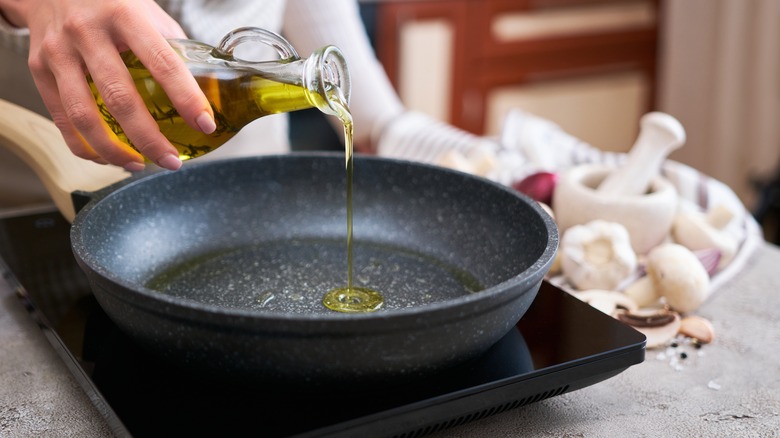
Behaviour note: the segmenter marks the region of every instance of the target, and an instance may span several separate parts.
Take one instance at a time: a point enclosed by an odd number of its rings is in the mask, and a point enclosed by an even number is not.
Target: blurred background
[[[780,0],[363,0],[360,6],[379,58],[406,105],[477,134],[492,135],[499,133],[505,113],[515,107],[553,120],[570,133],[599,148],[612,151],[629,151],[637,135],[639,118],[648,111],[659,110],[675,116],[686,129],[688,142],[671,157],[729,185],[767,228],[767,240],[776,240],[780,193],[778,186],[780,155]]]
[[[764,226],[767,240],[780,242],[780,38],[780,0],[360,0],[362,15],[378,56],[406,106],[480,135],[498,135],[507,110],[520,108],[558,123],[564,130],[603,150],[628,152],[637,136],[639,118],[648,111],[659,110],[678,118],[687,131],[687,144],[670,156],[730,186]],[[294,149],[338,149],[342,147],[333,130],[317,110],[291,113],[291,139]],[[0,80],[16,77],[15,69],[27,69],[24,62],[0,68]],[[24,97],[37,92],[21,84],[10,91]]]

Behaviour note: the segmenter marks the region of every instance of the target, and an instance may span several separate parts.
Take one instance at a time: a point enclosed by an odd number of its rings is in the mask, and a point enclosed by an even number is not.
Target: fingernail
[[[212,116],[207,112],[203,112],[197,116],[195,120],[197,125],[203,133],[210,134],[216,130],[216,124]]]
[[[128,162],[130,163],[126,163],[123,167],[124,169],[130,172],[139,172],[144,170],[146,166],[142,163],[136,162]]]
[[[181,160],[175,155],[170,154],[162,157],[156,163],[161,167],[171,170],[176,170],[180,168],[182,164]]]

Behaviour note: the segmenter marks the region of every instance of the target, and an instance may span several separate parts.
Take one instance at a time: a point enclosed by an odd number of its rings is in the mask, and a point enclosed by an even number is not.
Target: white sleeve
[[[356,144],[370,143],[374,132],[403,111],[403,107],[393,88],[373,52],[361,20],[356,2],[349,0],[324,1],[318,0],[288,0],[283,23],[284,34],[300,54],[305,57],[315,50],[325,45],[333,45],[341,49],[345,56],[351,73],[352,87],[350,106],[354,120]]]
[[[181,25],[188,37],[212,45],[217,45],[223,36],[239,27],[257,27],[276,32],[280,32],[286,0],[254,0],[250,1],[242,0],[158,0],[159,4]]]
[[[419,113],[409,111],[404,107],[372,49],[359,14],[357,3],[351,0],[322,1],[318,0],[288,0],[283,26],[285,35],[303,56],[324,45],[331,44],[340,48],[347,59],[352,79],[352,91],[350,105],[355,123],[355,143],[370,144],[373,152],[386,156],[436,163],[440,161],[442,156],[453,149],[466,154],[472,149],[483,148],[487,140],[438,121]]]

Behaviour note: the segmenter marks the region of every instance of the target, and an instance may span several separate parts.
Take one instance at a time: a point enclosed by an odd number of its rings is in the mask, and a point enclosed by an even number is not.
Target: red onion
[[[522,180],[512,183],[513,188],[539,202],[551,205],[553,193],[558,179],[558,174],[549,172],[538,172],[528,176]]]
[[[720,250],[716,248],[709,248],[693,251],[696,256],[701,262],[710,276],[711,277],[717,272],[720,260],[721,260],[722,254]]]

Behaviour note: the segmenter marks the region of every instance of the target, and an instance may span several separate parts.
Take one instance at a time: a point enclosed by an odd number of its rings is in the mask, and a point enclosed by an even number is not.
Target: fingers
[[[124,24],[116,29],[120,39],[128,42],[130,48],[161,86],[181,116],[191,128],[207,133],[212,133],[216,128],[213,112],[209,103],[196,81],[180,57],[163,36],[153,30],[151,22],[144,20],[138,20],[126,19],[118,14],[117,18]],[[148,38],[138,38],[138,35],[148,35]]]
[[[177,151],[162,134],[137,91],[130,75],[117,52],[108,52],[102,57],[86,55],[87,68],[91,73],[95,85],[106,107],[121,128],[124,134],[132,141],[135,148],[151,161],[165,168],[177,169],[180,165]],[[105,123],[96,124],[93,120],[76,118],[77,112],[70,112],[69,117],[76,128],[90,143],[93,148],[109,162],[121,165],[127,158],[106,131]],[[91,94],[85,97],[80,90],[75,88],[60,91],[64,103],[71,97],[75,100],[84,101],[87,97],[95,107]]]
[[[182,60],[166,41],[165,37],[184,37],[182,29],[152,1],[139,3],[122,1],[101,3],[94,8],[87,2],[52,2],[48,3],[50,20],[39,13],[31,27],[30,68],[40,93],[71,151],[77,156],[98,162],[114,164],[135,171],[143,168],[143,158],[137,151],[120,141],[102,118],[86,79],[86,71],[90,75],[108,110],[120,125],[123,132],[144,156],[162,167],[174,170],[181,166],[177,151],[161,133],[158,126],[146,107],[118,51],[131,48],[163,88],[180,114],[191,127],[209,133],[216,129],[210,105]],[[88,14],[73,14],[76,9]],[[81,17],[78,21],[67,17]]]
[[[119,141],[107,125],[100,115],[95,101],[86,81],[83,67],[78,60],[79,56],[67,53],[67,49],[60,47],[60,55],[52,56],[52,61],[41,65],[31,62],[30,67],[41,95],[55,123],[62,133],[69,148],[74,155],[100,163],[108,163],[120,166],[130,170],[139,170],[144,168],[143,157],[129,146]],[[47,47],[43,53],[49,53],[53,50]]]
[[[100,116],[91,93],[86,83],[83,66],[78,62],[79,57],[75,55],[62,46],[46,42],[40,52],[42,56],[30,57],[29,66],[39,92],[56,125],[61,132],[66,143],[73,154],[81,158],[90,160],[103,164],[111,163],[125,167],[130,163],[139,163],[143,168],[143,159],[139,154],[119,141],[108,128]],[[128,169],[138,169],[136,164]],[[99,152],[92,145],[99,145]]]
[[[163,88],[183,119],[194,129],[200,130],[206,133],[212,133],[216,128],[213,112],[209,103],[194,78],[171,48],[166,42],[164,46],[146,47],[146,51],[138,49],[140,53],[139,58],[156,80]]]
[[[176,73],[186,78],[193,79],[191,75],[177,55],[158,31],[142,16],[138,16],[128,5],[123,8],[117,7],[111,18],[115,23],[108,31],[104,38],[96,38],[90,34],[91,40],[82,42],[80,53],[99,93],[108,110],[121,127],[122,131],[132,142],[135,148],[147,158],[161,167],[175,170],[181,166],[177,151],[163,135],[135,87],[134,83],[117,50],[111,48],[131,41],[138,41],[137,47],[127,44],[133,50],[147,50],[150,45],[160,54],[161,62],[174,64]],[[93,125],[76,127],[90,141],[93,148],[110,162],[124,158],[117,148],[110,145],[105,136],[100,136]],[[202,95],[200,88],[185,91]],[[128,37],[124,37],[125,29],[129,33]],[[92,139],[96,139],[100,143],[94,144]]]

